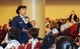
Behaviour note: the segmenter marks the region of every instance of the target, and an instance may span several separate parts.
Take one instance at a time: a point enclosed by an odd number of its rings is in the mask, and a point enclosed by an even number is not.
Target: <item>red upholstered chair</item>
[[[69,30],[70,37],[71,35],[74,39],[78,34],[76,32],[78,25],[77,24],[73,24],[69,29]]]
[[[25,45],[25,49],[31,49],[32,45],[32,43],[28,43]]]
[[[8,30],[7,29],[7,24],[4,24],[2,28],[2,39],[3,41],[5,37]]]
[[[40,49],[41,45],[42,45],[42,41],[38,41],[35,47],[33,48],[36,49]]]
[[[18,49],[25,49],[25,46],[19,45]]]

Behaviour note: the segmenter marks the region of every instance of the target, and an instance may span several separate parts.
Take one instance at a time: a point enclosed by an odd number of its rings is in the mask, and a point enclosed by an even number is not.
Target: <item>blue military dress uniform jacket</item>
[[[13,27],[17,28],[20,32],[21,33],[20,36],[20,41],[19,39],[20,43],[25,43],[25,45],[28,41],[27,33],[26,33],[22,31],[24,27],[25,28],[26,27],[28,29],[32,27],[31,23],[29,21],[26,25],[25,23],[21,17],[22,16],[16,16],[15,18],[14,16],[12,23],[12,27]]]

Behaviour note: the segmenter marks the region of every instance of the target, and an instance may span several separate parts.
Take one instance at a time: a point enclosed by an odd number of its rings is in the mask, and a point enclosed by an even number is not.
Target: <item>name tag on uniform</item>
[[[19,22],[21,24],[24,22]]]

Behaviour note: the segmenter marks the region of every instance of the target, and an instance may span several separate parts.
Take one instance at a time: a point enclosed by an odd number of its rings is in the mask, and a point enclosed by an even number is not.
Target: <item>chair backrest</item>
[[[10,49],[16,49],[13,45]]]
[[[31,49],[32,45],[32,43],[28,43],[25,45],[25,49]]]
[[[35,47],[33,48],[36,49],[40,49],[41,45],[42,45],[42,41],[38,41]]]
[[[24,49],[26,47],[21,45],[20,45],[19,44],[18,49]]]
[[[3,29],[7,29],[7,24],[4,24],[2,28]]]
[[[76,31],[78,26],[76,25],[78,24],[76,24],[72,25],[69,29],[69,32],[72,36],[74,33],[74,31]]]

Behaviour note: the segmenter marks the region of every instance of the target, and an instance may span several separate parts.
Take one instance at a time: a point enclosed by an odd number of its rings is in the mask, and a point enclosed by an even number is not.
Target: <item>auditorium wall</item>
[[[70,16],[68,15],[70,15],[72,10],[75,10],[75,12],[80,19],[80,0],[75,0],[77,1],[73,0],[46,0],[45,3],[45,17],[49,17],[51,19],[62,18],[66,18]],[[8,19],[12,18],[17,15],[16,12],[17,5],[18,7],[21,3],[21,0],[0,0],[0,25],[2,25],[8,23]]]
[[[0,0],[0,25],[7,24],[8,23],[8,19],[12,19],[13,17],[17,15],[16,12],[17,5],[18,7],[21,3],[20,0]]]
[[[54,19],[58,18],[56,19],[61,18],[68,18],[71,13],[71,12],[73,9],[79,18],[80,18],[80,0],[46,0],[45,11],[45,17],[49,17],[50,19]]]

